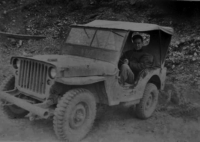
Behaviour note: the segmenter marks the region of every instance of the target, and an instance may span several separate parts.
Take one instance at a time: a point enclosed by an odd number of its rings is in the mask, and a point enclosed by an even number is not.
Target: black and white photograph
[[[0,0],[0,142],[200,142],[200,0]]]

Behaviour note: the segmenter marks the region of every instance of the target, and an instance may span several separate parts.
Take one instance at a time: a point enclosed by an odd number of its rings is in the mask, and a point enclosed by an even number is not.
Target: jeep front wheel
[[[140,103],[136,105],[136,116],[141,119],[146,119],[152,116],[153,112],[155,111],[158,100],[158,91],[157,87],[153,84],[152,83],[148,83],[146,86],[143,96],[143,97],[140,101]]]
[[[78,141],[85,137],[86,135],[90,130],[92,126],[95,119],[96,113],[96,101],[92,93],[89,91],[85,89],[74,89],[69,91],[65,94],[63,96],[57,105],[57,109],[56,107],[53,123],[54,121],[54,129],[56,134],[59,139],[71,142],[72,141]]]
[[[28,114],[28,111],[25,110],[15,105],[11,104],[10,105],[7,101],[1,100],[1,107],[3,111],[4,114],[9,118],[14,119],[18,118],[22,118]],[[1,87],[1,91],[6,91],[13,90],[15,86],[15,77],[12,75],[8,76],[2,83]]]

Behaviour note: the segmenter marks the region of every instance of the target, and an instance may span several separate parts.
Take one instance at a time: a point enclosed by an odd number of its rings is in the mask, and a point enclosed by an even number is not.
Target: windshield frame
[[[85,27],[76,26],[72,26],[70,29],[70,30],[67,35],[65,42],[65,44],[78,46],[82,46],[94,48],[105,50],[114,51],[120,51],[124,44],[123,43],[125,42],[126,36],[129,31],[125,30],[117,29],[111,29],[101,28]],[[93,46],[92,45],[93,42],[98,31],[108,31],[121,37],[123,37],[123,39],[120,49],[115,49],[101,48]],[[71,43],[67,43],[67,40],[72,29],[73,28],[78,28],[83,29],[86,33],[85,29],[91,29],[95,30],[95,31],[89,46],[88,45],[84,45]],[[118,33],[115,32],[123,32],[125,33],[124,36]]]

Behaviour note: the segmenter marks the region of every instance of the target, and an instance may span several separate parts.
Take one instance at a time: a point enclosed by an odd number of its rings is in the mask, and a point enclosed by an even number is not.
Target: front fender
[[[56,79],[56,82],[62,83],[68,85],[85,85],[92,84],[97,82],[104,81],[105,79],[105,77],[99,76],[90,76],[88,77],[79,77],[65,78],[60,78]]]

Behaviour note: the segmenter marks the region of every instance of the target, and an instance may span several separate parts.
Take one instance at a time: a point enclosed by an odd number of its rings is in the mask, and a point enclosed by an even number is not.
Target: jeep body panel
[[[22,66],[18,69],[14,69],[16,80],[15,85],[18,90],[29,96],[37,99],[42,100],[49,97],[51,87],[56,81],[64,84],[71,85],[83,85],[95,83],[104,80],[104,75],[112,75],[116,73],[118,68],[111,63],[96,60],[88,58],[81,57],[69,55],[53,55],[49,57],[48,55],[39,55],[32,57],[12,57],[11,64],[16,59],[20,60]],[[57,71],[57,75],[55,79],[49,78],[49,68],[55,67]],[[36,67],[38,69],[32,69]]]
[[[57,68],[57,73],[58,71],[57,77],[67,77],[65,78],[72,77],[79,77],[88,76],[107,75],[114,75],[117,70],[117,67],[111,63],[106,62],[88,58],[78,56],[68,55],[37,55],[33,57],[27,57],[27,59],[33,59],[36,61],[42,61],[45,63],[49,63],[53,65]]]
[[[101,76],[91,76],[87,77],[78,77],[64,78],[60,78],[56,79],[56,82],[58,82],[68,85],[86,85],[95,83],[100,82],[105,80],[105,77]]]
[[[162,90],[164,86],[163,87],[164,83],[165,80],[161,77],[165,76],[165,74],[166,68],[164,68],[162,72],[160,68],[155,68],[157,69],[147,69],[143,70],[140,74],[136,79],[136,83],[133,85],[126,87],[125,88],[119,85],[118,80],[118,74],[117,74],[114,76],[110,76],[106,77],[105,84],[106,92],[108,95],[108,99],[109,105],[116,105],[120,103],[129,102],[136,100],[140,100],[143,96],[146,84],[151,81],[151,78],[154,77],[158,78],[158,85],[160,88],[158,87],[159,90]],[[152,80],[156,85],[157,81],[157,80]]]

